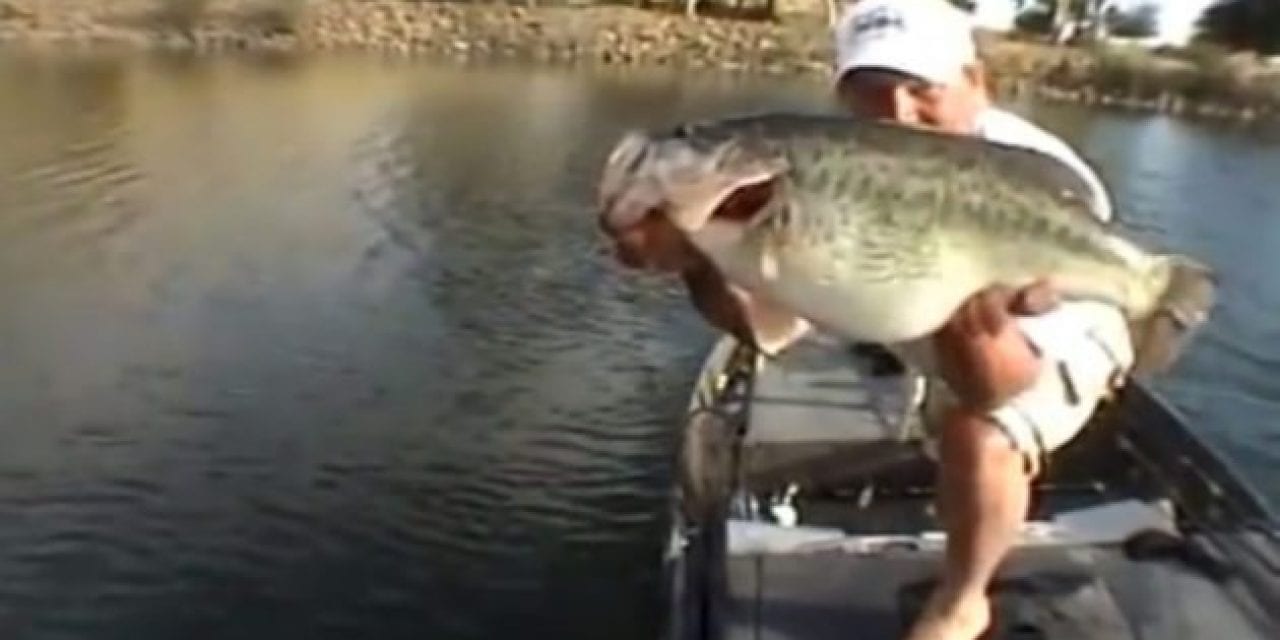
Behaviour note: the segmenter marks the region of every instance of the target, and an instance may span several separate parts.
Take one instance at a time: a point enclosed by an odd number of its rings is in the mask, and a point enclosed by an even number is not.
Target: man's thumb
[[[1039,281],[1022,289],[1011,299],[1010,312],[1021,315],[1039,315],[1052,310],[1057,307],[1060,301],[1059,295],[1047,281]]]

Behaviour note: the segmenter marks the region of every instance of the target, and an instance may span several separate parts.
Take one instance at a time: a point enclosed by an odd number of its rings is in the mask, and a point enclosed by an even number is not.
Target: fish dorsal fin
[[[1100,211],[1107,203],[1099,200],[1110,197],[1105,193],[1096,193],[1094,187],[1077,168],[1056,156],[1033,149],[1005,145],[996,153],[997,163],[1001,170],[1016,175],[1032,184],[1039,184],[1065,209],[1082,215],[1089,221],[1106,225]]]
[[[1101,193],[1095,192],[1095,185],[1081,173],[1080,168],[1055,154],[1040,148],[972,134],[953,133],[882,120],[858,122],[858,132],[851,135],[859,146],[892,155],[905,147],[914,147],[958,165],[984,164],[991,171],[1024,186],[1029,190],[1050,196],[1070,211],[1086,218],[1088,224],[1108,225],[1098,213],[1105,204],[1101,199],[1110,199],[1105,183],[1099,185]],[[1081,157],[1077,159],[1086,168],[1097,173],[1091,165]]]
[[[957,145],[970,153],[986,155],[991,167],[1000,174],[1018,181],[1030,188],[1049,195],[1067,210],[1081,215],[1090,223],[1105,225],[1099,210],[1107,204],[1099,200],[1110,196],[1106,193],[1096,193],[1092,183],[1082,174],[1080,169],[1054,154],[1036,148],[995,140],[974,138],[966,140],[956,140]],[[1085,169],[1094,170],[1086,164]]]

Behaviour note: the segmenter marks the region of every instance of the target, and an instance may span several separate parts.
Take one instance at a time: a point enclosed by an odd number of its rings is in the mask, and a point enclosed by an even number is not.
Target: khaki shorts
[[[1070,303],[1046,322],[1023,324],[1024,331],[1041,352],[1044,364],[1033,385],[988,415],[1010,442],[1012,446],[1027,457],[1028,472],[1037,473],[1048,455],[1074,438],[1088,422],[1102,399],[1106,397],[1122,382],[1123,374],[1132,364],[1133,357],[1126,326],[1119,314],[1096,303]],[[955,399],[946,384],[939,379],[928,378],[927,391],[922,411],[926,450],[936,459],[936,443],[941,417],[955,405]]]

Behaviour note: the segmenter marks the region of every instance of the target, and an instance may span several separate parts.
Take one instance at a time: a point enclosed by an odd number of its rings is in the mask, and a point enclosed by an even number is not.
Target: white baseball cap
[[[835,80],[856,68],[872,67],[901,72],[938,84],[950,84],[959,78],[963,66],[975,62],[977,57],[970,16],[944,0],[856,0],[855,4],[846,11],[834,27],[835,57]]]

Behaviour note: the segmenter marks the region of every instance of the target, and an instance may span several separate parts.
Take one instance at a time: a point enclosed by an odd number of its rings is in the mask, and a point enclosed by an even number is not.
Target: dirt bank
[[[199,50],[205,52],[269,49],[295,51],[377,51],[395,55],[466,61],[513,60],[570,65],[633,65],[812,77],[821,82],[829,71],[830,37],[823,15],[792,15],[770,22],[707,17],[690,18],[678,13],[622,7],[526,7],[383,0],[0,0],[0,41],[10,46],[63,48],[126,47]],[[1179,113],[1249,119],[1270,118],[1280,113],[1280,74],[1254,63],[1204,53],[1174,58],[1133,51],[1061,48],[988,36],[980,39],[981,51],[1001,92],[1029,91],[1057,99]]]

